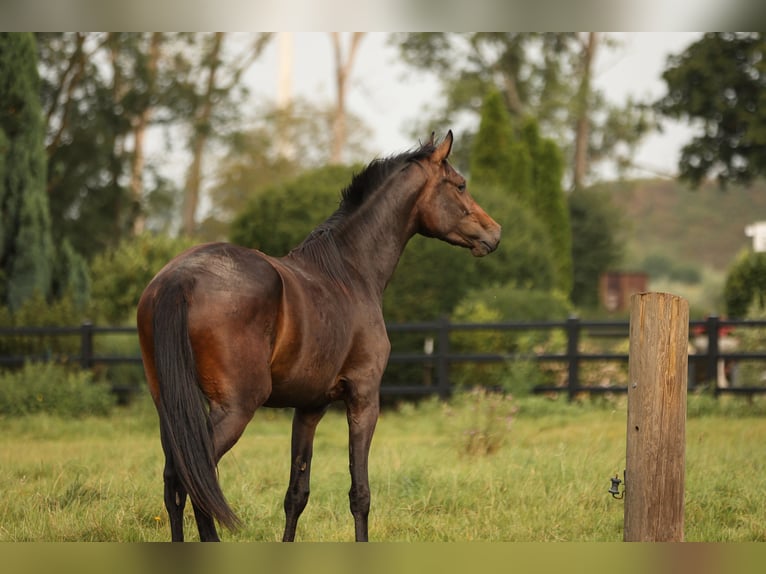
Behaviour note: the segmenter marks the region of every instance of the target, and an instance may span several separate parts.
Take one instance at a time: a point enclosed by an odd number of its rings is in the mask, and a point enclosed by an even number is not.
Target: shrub
[[[6,307],[0,309],[0,327],[77,327],[85,318],[71,296],[65,296],[48,304],[41,293],[37,292],[25,301],[20,308],[12,312]],[[56,358],[70,354],[77,354],[79,347],[79,337],[70,335],[19,335],[0,337],[0,356],[44,356],[50,358]]]
[[[456,394],[446,409],[446,416],[455,419],[452,427],[456,430],[458,443],[461,454],[472,456],[486,456],[494,453],[501,449],[507,442],[511,426],[518,409],[511,395],[489,391],[478,387],[469,391]]]
[[[749,360],[739,359],[734,363],[733,382],[736,386],[750,386],[761,387],[766,384],[766,362],[759,360]],[[766,327],[738,327],[733,335],[738,342],[737,352],[762,352],[766,346]],[[759,303],[753,302],[746,314],[746,319],[762,321],[766,319],[766,310]]]
[[[0,416],[22,416],[37,413],[47,413],[67,418],[76,418],[92,415],[103,416],[109,414],[115,403],[115,398],[106,384],[94,382],[91,373],[49,363],[31,363],[16,371],[5,371],[0,373]]]
[[[761,309],[766,308],[766,253],[743,251],[736,259],[727,276],[724,289],[724,297],[728,315],[734,318],[744,317],[753,302]]]
[[[543,384],[551,377],[548,370],[537,363],[534,355],[547,352],[564,352],[566,339],[560,330],[515,331],[473,331],[459,332],[453,336],[453,349],[458,352],[513,354],[517,357],[504,363],[476,363],[456,364],[451,371],[455,384],[465,387],[481,386],[499,389],[521,395],[529,393],[533,387]],[[500,286],[475,291],[460,302],[453,315],[453,320],[460,322],[485,323],[507,321],[549,321],[564,320],[570,313],[571,307],[564,297],[554,292],[550,292],[516,288],[512,286]]]
[[[94,260],[92,266],[92,275],[93,321],[104,321],[115,324],[127,321],[134,323],[135,309],[141,294],[151,279],[167,262],[187,248],[193,246],[193,241],[187,238],[172,238],[167,236],[145,233],[139,236],[122,241],[117,247],[99,254]]]

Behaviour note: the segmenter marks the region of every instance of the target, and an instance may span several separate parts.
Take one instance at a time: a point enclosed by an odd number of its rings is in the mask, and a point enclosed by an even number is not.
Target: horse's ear
[[[445,160],[446,160],[450,153],[453,141],[453,135],[451,130],[449,130],[443,141],[438,145],[434,151],[431,156],[431,160],[435,163],[440,163]]]
[[[430,137],[427,143],[427,145],[431,145],[431,146],[435,145],[435,131],[432,131],[430,135]]]

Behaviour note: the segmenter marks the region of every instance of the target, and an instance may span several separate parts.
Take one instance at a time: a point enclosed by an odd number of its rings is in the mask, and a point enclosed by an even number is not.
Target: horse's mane
[[[435,149],[433,144],[427,143],[418,148],[383,158],[377,158],[368,164],[366,168],[357,174],[353,175],[350,183],[342,192],[339,210],[345,213],[355,210],[395,172],[405,165],[413,161],[424,159],[432,154]]]
[[[290,252],[291,255],[299,255],[312,261],[334,280],[341,284],[346,284],[349,278],[342,259],[341,248],[333,231],[352,213],[358,210],[360,206],[394,174],[410,163],[429,157],[435,149],[434,143],[426,143],[417,148],[401,153],[382,158],[377,158],[372,161],[361,171],[353,175],[350,184],[342,190],[338,209],[324,222],[315,228],[304,241]]]

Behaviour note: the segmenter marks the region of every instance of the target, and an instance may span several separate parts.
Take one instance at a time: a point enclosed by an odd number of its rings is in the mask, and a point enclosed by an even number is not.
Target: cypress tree
[[[534,211],[542,221],[548,231],[554,251],[554,258],[556,269],[556,287],[569,297],[572,289],[573,279],[572,241],[568,204],[562,185],[564,164],[560,150],[553,141],[540,135],[537,121],[528,118],[522,129],[522,137],[531,158],[533,192],[530,197],[530,202]]]
[[[555,271],[554,287],[568,297],[571,293],[573,280],[572,241],[568,206],[562,183],[564,164],[560,151],[554,141],[541,136],[537,121],[530,118],[522,121],[515,129],[499,91],[491,90],[486,95],[482,105],[480,125],[471,150],[470,165],[471,185],[491,189],[520,198],[533,212],[543,225],[549,237]]]
[[[37,291],[47,297],[50,293],[52,276],[53,246],[46,185],[46,161],[44,145],[44,129],[38,90],[39,80],[37,69],[36,46],[34,36],[29,33],[0,33],[0,158],[4,158],[0,163],[0,264],[0,302],[14,310]]]
[[[500,94],[497,90],[491,90],[485,97],[482,104],[480,125],[471,149],[469,170],[471,178],[471,184],[482,187],[496,187],[508,189],[508,175],[513,172],[513,158],[511,151],[513,136],[511,128],[510,117]]]

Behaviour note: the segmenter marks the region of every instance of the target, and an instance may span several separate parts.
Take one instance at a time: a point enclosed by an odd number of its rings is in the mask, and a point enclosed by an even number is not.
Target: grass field
[[[625,397],[572,404],[541,398],[507,400],[476,394],[463,396],[447,404],[433,401],[383,411],[373,443],[370,462],[372,501],[369,538],[376,541],[621,541],[624,503],[608,496],[609,478],[625,467]],[[0,541],[169,541],[169,528],[162,500],[162,460],[155,413],[147,400],[141,400],[109,417],[66,420],[43,415],[0,419]],[[757,397],[751,404],[740,398],[690,397],[688,409],[685,536],[688,541],[766,541],[766,456],[766,403]],[[220,474],[225,494],[245,525],[238,533],[222,532],[224,541],[279,541],[283,524],[282,501],[288,476],[290,412],[261,410],[236,447],[221,461]],[[311,499],[299,525],[298,541],[352,541],[353,527],[348,507],[347,427],[343,411],[330,411],[320,425],[316,438]],[[197,537],[191,513],[187,508],[187,540]]]

